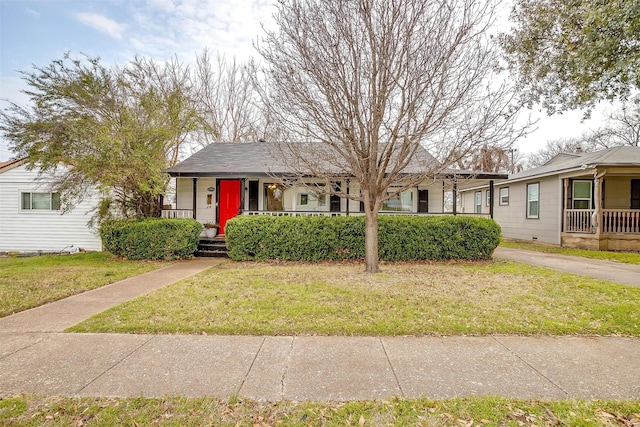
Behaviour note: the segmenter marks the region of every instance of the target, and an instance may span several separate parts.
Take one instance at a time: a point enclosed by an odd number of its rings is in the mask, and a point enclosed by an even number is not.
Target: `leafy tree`
[[[523,90],[524,99],[530,104],[541,103],[550,114],[571,109],[584,108],[590,109],[600,100],[627,99],[632,92],[640,87],[640,8],[637,0],[516,0],[511,16],[515,26],[509,33],[502,34],[500,38],[510,66],[517,74],[519,83]]]
[[[365,250],[366,272],[378,272],[378,212],[384,202],[445,168],[475,148],[488,144],[506,145],[514,136],[513,122],[516,114],[509,87],[495,83],[498,78],[494,71],[500,54],[487,34],[497,5],[494,1],[460,0],[425,1],[421,0],[279,0],[274,17],[279,29],[267,32],[257,47],[263,59],[264,83],[259,89],[266,109],[292,143],[284,144],[280,155],[299,176],[321,177],[332,194],[363,202],[366,217]],[[337,176],[349,176],[359,184],[362,191],[355,195],[331,184]],[[421,158],[421,147],[427,148],[434,157]],[[421,166],[410,170],[411,163]]]
[[[98,188],[101,194],[99,219],[114,215],[122,217],[159,215],[159,196],[164,193],[168,180],[162,169],[176,163],[190,132],[203,125],[195,109],[193,87],[188,68],[174,60],[162,65],[143,58],[136,58],[124,67],[106,68],[98,58],[83,57],[79,59],[67,55],[42,68],[34,66],[33,71],[21,73],[29,88],[23,92],[29,96],[30,104],[26,108],[11,102],[0,113],[0,129],[11,144],[16,156],[26,158],[30,167],[55,176],[54,190],[63,193],[63,204],[66,210],[86,196],[90,188]]]

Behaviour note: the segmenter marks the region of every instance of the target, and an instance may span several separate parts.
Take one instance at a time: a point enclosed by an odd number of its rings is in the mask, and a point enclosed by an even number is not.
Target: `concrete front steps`
[[[224,236],[217,236],[213,238],[201,238],[198,245],[198,248],[195,254],[196,257],[228,257],[226,245]]]

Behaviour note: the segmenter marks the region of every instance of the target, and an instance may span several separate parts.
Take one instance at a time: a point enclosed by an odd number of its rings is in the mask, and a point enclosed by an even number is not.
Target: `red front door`
[[[220,233],[224,234],[226,222],[230,219],[238,215],[241,203],[241,180],[220,180],[218,185],[219,209],[219,213],[218,217],[220,226]]]

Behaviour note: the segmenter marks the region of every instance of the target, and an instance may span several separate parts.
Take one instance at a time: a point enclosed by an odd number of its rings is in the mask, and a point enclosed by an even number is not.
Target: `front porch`
[[[353,216],[364,215],[364,212],[356,212],[340,211],[336,212],[328,211],[243,211],[239,215],[257,215],[280,216]],[[429,215],[431,216],[446,215],[473,216],[478,217],[490,217],[489,213],[446,212],[442,213],[428,212],[418,213],[420,212],[380,212],[381,215]],[[162,209],[162,218],[194,218],[193,210],[189,209]]]
[[[561,246],[595,250],[640,251],[640,178],[635,174],[616,174],[606,170],[594,170],[591,180],[587,176],[564,179],[564,207],[562,221]]]
[[[237,215],[302,216],[351,216],[364,215],[364,205],[360,202],[350,199],[347,195],[360,193],[360,188],[356,183],[347,179],[337,180],[330,185],[342,195],[333,194],[325,188],[325,184],[311,179],[305,182],[289,182],[273,177],[206,177],[176,177],[176,197],[173,204],[164,206],[162,218],[193,218],[203,223],[208,222],[220,223],[220,233],[224,234],[224,226],[227,220]],[[434,178],[414,187],[409,188],[383,203],[380,213],[386,215],[467,215],[491,217],[491,211],[488,207],[478,211],[466,209],[460,203],[455,180],[444,178]],[[484,180],[492,185],[492,180]]]
[[[594,250],[635,251],[640,250],[640,210],[622,209],[618,210],[612,209],[603,209],[598,216],[595,209],[566,209],[564,216],[564,227],[562,235],[562,246]]]

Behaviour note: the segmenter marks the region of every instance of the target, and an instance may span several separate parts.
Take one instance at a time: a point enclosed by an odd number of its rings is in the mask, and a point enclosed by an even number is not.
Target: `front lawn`
[[[100,332],[274,335],[317,335],[398,336],[407,335],[568,334],[640,336],[640,289],[511,262],[406,263],[382,264],[383,273],[372,275],[364,273],[361,263],[279,264],[229,262],[218,267],[101,313],[68,330],[75,332]]]
[[[0,424],[10,426],[113,426],[117,425],[140,426],[308,426],[489,426],[499,425],[518,426],[553,426],[560,425],[583,426],[637,426],[640,422],[640,401],[595,401],[575,400],[553,401],[520,400],[495,397],[460,398],[437,401],[421,399],[393,399],[381,401],[362,401],[342,403],[283,402],[273,403],[246,401],[235,398],[228,400],[209,398],[194,399],[178,398],[151,399],[141,398],[119,399],[97,398],[77,398],[20,396],[0,399]]]
[[[517,249],[522,249],[541,252],[552,253],[604,260],[614,261],[633,264],[640,264],[640,252],[627,252],[599,251],[545,246],[537,244],[517,242],[501,242],[500,246]]]
[[[0,258],[0,317],[60,299],[159,268],[168,264],[161,262],[133,262],[120,259],[108,253],[89,253],[72,255],[52,255],[22,258],[10,257]]]

